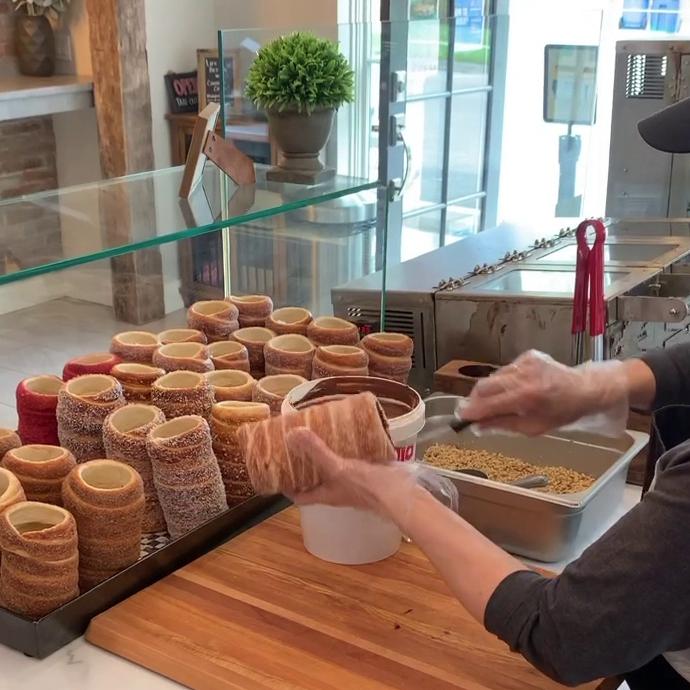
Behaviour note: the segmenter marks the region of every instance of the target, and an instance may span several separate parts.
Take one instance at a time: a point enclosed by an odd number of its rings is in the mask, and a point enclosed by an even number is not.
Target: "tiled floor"
[[[0,316],[0,427],[16,428],[16,418],[14,398],[17,384],[28,376],[42,374],[61,374],[64,363],[73,357],[94,352],[107,351],[113,334],[123,330],[142,329],[158,332],[167,328],[185,325],[185,311],[180,311],[145,326],[133,326],[116,320],[111,309],[101,305],[64,298]]]

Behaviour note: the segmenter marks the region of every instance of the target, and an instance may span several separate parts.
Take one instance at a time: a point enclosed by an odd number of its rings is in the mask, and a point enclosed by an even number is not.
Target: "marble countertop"
[[[174,690],[183,687],[178,684],[91,645],[81,637],[43,661],[37,661],[0,645],[0,690],[123,690]],[[639,501],[640,491],[638,487],[626,486],[624,498],[607,525],[602,525],[601,534],[605,531]],[[567,563],[548,564],[548,569],[561,570]],[[588,544],[583,544],[579,550],[583,550]]]

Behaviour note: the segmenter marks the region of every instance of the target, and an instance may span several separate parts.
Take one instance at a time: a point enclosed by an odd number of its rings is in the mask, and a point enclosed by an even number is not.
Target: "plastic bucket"
[[[404,462],[410,462],[415,460],[417,437],[425,425],[425,405],[420,395],[411,387],[389,380],[372,377],[345,376],[326,378],[307,382],[293,389],[283,401],[281,412],[285,414],[296,411],[306,406],[368,391],[376,395],[387,417],[391,439],[396,449],[397,459]]]
[[[303,542],[308,552],[323,560],[340,564],[353,565],[376,562],[394,555],[400,547],[402,535],[395,524],[371,512],[357,509],[315,505],[300,507]],[[308,382],[293,389],[283,401],[282,414],[289,414],[310,405],[317,404],[366,391],[374,393],[380,401],[388,421],[390,435],[400,461],[414,461],[417,438],[425,423],[425,408],[423,400],[412,388],[392,381],[370,377],[333,377]]]
[[[369,511],[348,508],[313,505],[300,507],[300,513],[304,546],[309,553],[323,560],[344,565],[356,565],[377,562],[394,555],[399,549],[402,537],[401,533],[395,524]]]

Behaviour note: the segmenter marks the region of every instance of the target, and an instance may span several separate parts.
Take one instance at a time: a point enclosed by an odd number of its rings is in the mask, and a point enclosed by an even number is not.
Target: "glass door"
[[[391,34],[381,42],[384,49],[389,46],[388,65],[377,68],[383,87],[381,93],[394,93],[397,89],[403,96],[389,104],[388,113],[382,108],[380,125],[389,142],[387,167],[395,169],[396,149],[402,148],[401,187],[398,191],[400,227],[397,243],[395,225],[389,225],[388,261],[407,260],[482,230],[485,221],[488,178],[486,173],[487,143],[492,95],[492,49],[495,39],[493,15],[485,0],[371,0],[373,12],[378,8],[383,21],[382,28]]]

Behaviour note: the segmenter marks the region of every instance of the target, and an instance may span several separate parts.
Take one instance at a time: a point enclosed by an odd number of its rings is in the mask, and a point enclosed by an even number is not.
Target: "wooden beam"
[[[109,178],[122,176],[154,169],[151,105],[146,47],[145,0],[87,0],[96,110],[99,134],[101,163],[104,175]],[[112,260],[114,309],[117,319],[139,324],[165,316],[160,250],[147,248]],[[139,226],[146,223],[153,231],[156,222],[152,186],[149,191],[151,204],[139,203],[141,194],[148,193],[138,185],[136,200],[125,186],[116,193],[101,196],[101,221],[109,244],[121,244],[131,240],[135,223]]]

